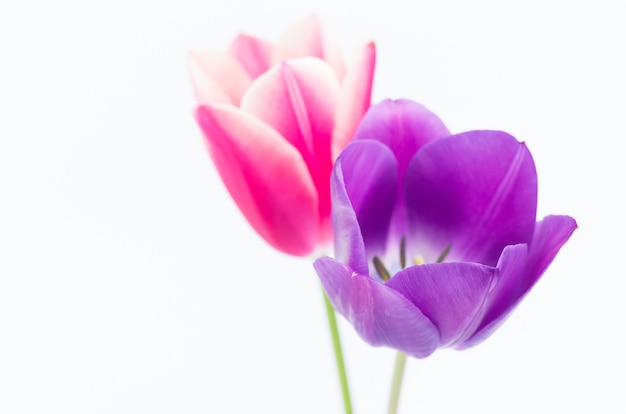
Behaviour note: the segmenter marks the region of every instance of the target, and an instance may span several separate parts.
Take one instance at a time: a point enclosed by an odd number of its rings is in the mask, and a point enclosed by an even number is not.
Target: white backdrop
[[[274,40],[291,24],[315,11],[341,44],[348,59],[362,40],[373,39],[379,48],[373,100],[404,97],[417,100],[435,111],[454,133],[470,129],[503,129],[525,141],[534,155],[539,175],[539,214],[571,214],[580,226],[536,287],[497,334],[478,347],[466,351],[442,350],[427,359],[408,362],[401,413],[468,413],[626,412],[624,269],[624,181],[626,9],[622,1],[530,1],[505,4],[499,1],[299,1],[134,0],[97,2],[58,1],[2,2],[0,19],[0,413],[306,413],[341,413],[341,401],[319,287],[309,260],[289,258],[270,249],[249,228],[224,189],[206,153],[191,111],[194,103],[187,71],[186,52],[192,49],[223,49],[239,30]],[[340,320],[356,414],[381,413],[385,411],[394,355],[393,350],[368,347]]]

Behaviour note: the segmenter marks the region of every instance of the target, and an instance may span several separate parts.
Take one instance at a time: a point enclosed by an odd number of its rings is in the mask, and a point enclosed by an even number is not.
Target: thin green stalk
[[[398,351],[396,358],[392,383],[389,402],[388,409],[388,414],[397,414],[399,403],[400,395],[406,363],[407,357],[404,353]]]
[[[388,408],[388,414],[397,414],[399,403],[400,395],[407,358],[406,354],[398,351],[396,358]],[[401,241],[400,250],[400,262],[403,269],[405,268],[406,260],[406,241],[404,236]],[[442,263],[450,252],[452,245],[448,244],[437,259],[435,263]]]
[[[341,388],[345,411],[346,414],[352,414],[352,408],[347,376],[343,356],[341,344],[337,322],[334,308],[332,306],[325,292],[322,290],[331,335],[340,382]]]

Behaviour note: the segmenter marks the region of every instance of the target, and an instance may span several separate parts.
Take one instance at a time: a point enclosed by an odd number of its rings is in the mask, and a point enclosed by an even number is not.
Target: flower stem
[[[322,291],[331,335],[339,377],[345,411],[346,414],[352,414],[352,408],[350,394],[345,366],[343,356],[341,344],[335,311],[326,294],[324,291]]]
[[[396,359],[394,369],[393,379],[391,389],[388,408],[388,414],[396,414],[398,410],[400,394],[401,389],[403,380],[404,373],[407,357],[403,352],[397,352]]]

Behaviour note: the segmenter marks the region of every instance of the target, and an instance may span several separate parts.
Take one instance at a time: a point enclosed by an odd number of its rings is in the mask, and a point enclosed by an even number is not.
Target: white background
[[[451,2],[445,1],[222,1],[209,0],[81,2],[77,0],[3,2],[0,14],[0,413],[340,413],[342,406],[318,282],[309,260],[286,257],[270,249],[252,232],[225,191],[207,155],[191,112],[194,106],[185,57],[190,49],[224,49],[239,30],[274,40],[292,23],[315,12],[339,41],[348,59],[363,40],[375,39],[379,52],[373,100],[404,97],[420,101],[437,113],[454,133],[470,129],[503,129],[526,141],[536,160],[540,183],[539,214],[570,214],[580,226],[534,290],[501,329],[486,342],[468,351],[442,350],[427,359],[408,361],[401,413],[626,413],[624,212],[626,82],[626,9],[622,1]],[[368,347],[340,320],[356,414],[384,413],[395,352],[390,349]]]

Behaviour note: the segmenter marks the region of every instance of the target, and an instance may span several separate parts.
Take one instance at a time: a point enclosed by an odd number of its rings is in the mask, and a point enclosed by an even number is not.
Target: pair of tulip
[[[237,37],[227,53],[192,54],[191,70],[199,105],[195,114],[214,162],[228,190],[254,229],[273,247],[290,255],[308,255],[334,238],[335,258],[324,257],[313,264],[334,308],[351,322],[364,340],[370,344],[389,346],[417,358],[426,357],[440,347],[464,348],[475,345],[491,334],[537,281],[576,228],[576,222],[569,216],[549,216],[536,223],[537,179],[533,160],[526,146],[502,131],[472,131],[453,136],[435,114],[415,102],[386,100],[370,108],[375,55],[374,44],[364,45],[352,66],[345,70],[336,45],[314,17],[294,27],[275,44],[244,35]]]

